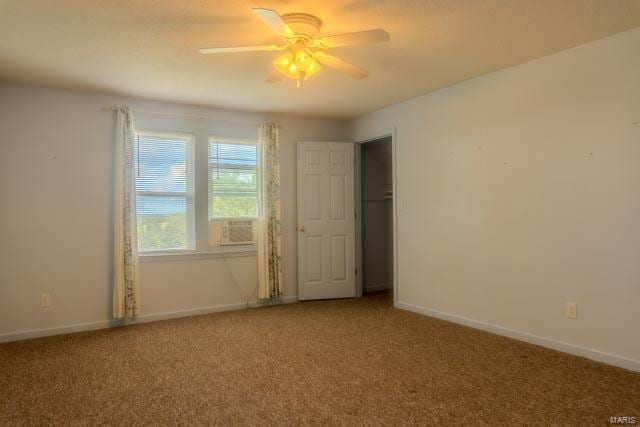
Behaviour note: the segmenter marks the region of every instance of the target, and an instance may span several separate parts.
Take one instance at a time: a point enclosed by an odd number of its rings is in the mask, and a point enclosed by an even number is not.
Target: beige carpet
[[[462,424],[608,424],[609,415],[640,415],[640,374],[392,308],[389,295],[380,294],[359,299],[302,303],[171,320],[121,328],[25,341],[0,345],[0,425],[29,424],[116,424],[120,425],[165,424]]]

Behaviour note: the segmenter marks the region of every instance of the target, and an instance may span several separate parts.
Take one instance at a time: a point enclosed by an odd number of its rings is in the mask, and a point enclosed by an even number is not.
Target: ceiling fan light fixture
[[[288,67],[290,64],[294,62],[294,59],[292,54],[288,52],[278,57],[276,61],[276,65],[281,67],[284,68]]]
[[[308,67],[305,71],[305,79],[315,74],[319,71],[320,71],[322,67],[319,64],[315,59],[313,59]]]
[[[305,71],[312,65],[313,59],[312,55],[307,52],[303,50],[302,50],[295,52],[295,63],[297,66],[301,71]]]
[[[262,20],[273,31],[283,39],[284,45],[261,45],[201,48],[199,52],[205,54],[215,54],[235,52],[278,51],[285,51],[273,61],[273,68],[265,82],[270,83],[275,83],[282,80],[281,76],[298,81],[296,86],[301,87],[301,82],[321,70],[320,64],[358,79],[363,79],[369,75],[368,71],[340,58],[325,52],[329,48],[385,42],[390,41],[390,35],[384,29],[377,29],[318,37],[322,23],[320,19],[315,16],[304,13],[292,13],[280,16],[275,10],[257,7],[252,9],[256,16]]]
[[[290,52],[286,52],[278,57],[273,63],[275,68],[282,74],[286,77],[294,79],[298,78],[299,71],[295,63],[294,55]]]
[[[279,56],[273,63],[276,70],[286,77],[295,80],[305,79],[319,71],[321,67],[315,59],[313,53],[303,50],[299,50],[295,52],[288,51]]]

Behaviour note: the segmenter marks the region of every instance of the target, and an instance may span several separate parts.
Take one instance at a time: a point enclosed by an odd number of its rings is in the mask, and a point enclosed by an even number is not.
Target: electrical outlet
[[[41,307],[49,307],[50,305],[50,295],[48,294],[41,294],[41,298],[40,301]]]
[[[578,304],[569,302],[566,306],[566,313],[567,317],[573,319],[577,319],[577,305]]]

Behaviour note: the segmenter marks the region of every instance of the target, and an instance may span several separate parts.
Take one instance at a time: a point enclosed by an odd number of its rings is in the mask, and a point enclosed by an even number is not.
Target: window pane
[[[137,134],[135,145],[135,165],[137,201],[138,251],[178,249],[189,249],[193,239],[189,238],[192,228],[193,199],[191,181],[192,167],[190,159],[191,138],[187,136],[141,132]]]
[[[257,146],[252,144],[237,144],[224,142],[211,142],[210,147],[209,159],[210,167],[210,176],[211,205],[210,216],[215,217],[257,217],[258,211]]]
[[[187,140],[173,137],[138,135],[136,146],[137,150],[135,159],[136,191],[181,192],[187,192]]]
[[[138,240],[138,247],[140,251],[150,250],[187,249],[187,202],[185,197],[143,196],[138,196],[136,200]]]

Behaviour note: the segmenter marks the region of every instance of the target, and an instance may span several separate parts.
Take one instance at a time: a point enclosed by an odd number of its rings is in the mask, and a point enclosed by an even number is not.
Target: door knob
[[[302,226],[299,226],[299,231],[301,232],[305,232],[306,230],[305,226],[304,225],[300,225]]]

